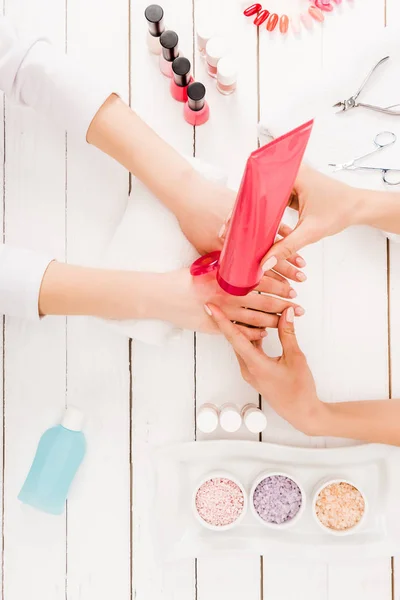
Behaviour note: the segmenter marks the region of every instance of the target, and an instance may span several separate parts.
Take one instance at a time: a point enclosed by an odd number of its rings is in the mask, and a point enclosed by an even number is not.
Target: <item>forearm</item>
[[[87,268],[64,264],[54,261],[49,265],[43,278],[39,296],[39,311],[41,315],[80,315],[100,317],[108,319],[136,319],[149,318],[157,313],[156,305],[158,301],[157,274]]]
[[[400,445],[400,400],[380,400],[376,401],[364,401],[323,404],[320,413],[316,418],[313,428],[313,435],[317,435],[347,438],[373,443],[381,443],[393,445]]]
[[[364,224],[393,233],[400,233],[400,193],[385,191],[377,191],[358,189],[353,191],[357,198],[358,213],[357,216],[357,223]]]
[[[112,95],[104,104],[93,119],[87,134],[87,141],[112,157],[137,177],[171,210],[178,216],[187,204],[189,193],[195,186],[198,175],[187,161],[177,152],[165,142],[130,109],[119,97]]]

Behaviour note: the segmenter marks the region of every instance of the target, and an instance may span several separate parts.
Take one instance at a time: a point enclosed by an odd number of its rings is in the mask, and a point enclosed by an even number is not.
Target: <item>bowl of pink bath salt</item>
[[[292,477],[284,473],[274,473],[264,473],[257,478],[253,486],[251,494],[251,505],[252,511],[257,520],[267,527],[274,528],[284,528],[295,525],[303,514],[305,507],[305,494],[301,484]]]
[[[226,472],[211,473],[206,477],[197,485],[193,495],[193,510],[195,517],[205,528],[217,531],[222,531],[230,529],[239,524],[244,517],[247,509],[247,496],[244,487],[236,478]]]
[[[365,495],[356,485],[345,479],[331,479],[320,483],[314,495],[313,508],[314,515],[319,526],[326,532],[335,535],[344,535],[351,534],[358,530],[364,523],[367,510],[367,501]]]

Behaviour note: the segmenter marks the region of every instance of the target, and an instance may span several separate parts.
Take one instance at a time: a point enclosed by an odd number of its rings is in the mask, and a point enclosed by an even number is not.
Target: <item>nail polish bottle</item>
[[[220,59],[226,54],[228,49],[226,43],[224,39],[216,36],[209,39],[206,45],[206,54],[207,72],[211,77],[216,78],[217,76],[217,66]]]
[[[198,126],[207,122],[209,118],[209,106],[205,100],[206,88],[201,82],[194,82],[189,85],[187,89],[188,100],[184,107],[184,119],[190,124],[194,126]]]
[[[204,22],[197,26],[196,34],[197,44],[198,49],[202,57],[204,58],[206,54],[206,47],[207,43],[214,35],[214,28],[206,22]]]
[[[220,414],[220,424],[222,429],[227,432],[233,433],[239,430],[242,424],[242,418],[239,410],[237,406],[231,403],[226,403],[221,407]]]
[[[246,404],[243,408],[241,412],[242,417],[245,425],[250,432],[255,433],[260,433],[266,429],[267,425],[267,419],[264,413],[255,405],[251,404]]]
[[[164,12],[161,6],[154,4],[147,6],[144,14],[148,24],[147,41],[148,47],[151,53],[161,55],[160,35],[165,31],[164,20]]]
[[[170,89],[172,97],[179,102],[187,102],[188,98],[187,91],[188,85],[194,81],[191,75],[191,65],[189,60],[184,57],[177,57],[172,64],[172,69],[173,75],[171,80]]]
[[[179,41],[178,36],[174,31],[168,30],[162,33],[160,37],[160,42],[162,50],[160,57],[160,69],[163,74],[168,77],[172,77],[172,64],[175,59],[179,56],[178,41]]]
[[[212,433],[217,429],[219,421],[219,412],[218,408],[214,405],[210,403],[202,404],[197,413],[197,417],[196,421],[197,427],[201,432],[206,433]]]
[[[229,95],[233,93],[236,89],[237,77],[237,71],[235,63],[233,59],[229,57],[224,57],[219,60],[217,67],[217,89],[221,94],[225,95]]]

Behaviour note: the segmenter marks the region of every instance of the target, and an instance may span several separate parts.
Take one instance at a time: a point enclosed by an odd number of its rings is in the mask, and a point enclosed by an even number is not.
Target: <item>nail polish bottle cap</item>
[[[242,424],[242,418],[240,413],[238,409],[235,405],[228,404],[221,406],[220,419],[220,424],[222,429],[227,432],[233,433],[239,430]]]
[[[84,416],[82,412],[77,408],[71,405],[72,406],[68,406],[64,414],[61,424],[64,428],[73,431],[81,431],[83,426]]]
[[[166,61],[171,62],[177,58],[179,53],[178,47],[178,43],[179,39],[175,31],[167,30],[162,33],[160,37],[160,43],[162,47],[162,52],[163,56]]]
[[[224,39],[216,36],[209,39],[206,45],[206,53],[207,61],[211,66],[216,67],[220,59],[227,53],[228,49],[227,45]]]
[[[229,57],[224,57],[219,60],[217,67],[217,80],[222,84],[227,86],[231,85],[235,83],[237,79],[237,68],[233,58]]]
[[[163,19],[164,15],[164,12],[161,6],[154,4],[147,6],[144,14],[146,19],[148,23],[148,28],[151,35],[155,37],[159,37],[163,33],[165,28]]]
[[[172,65],[173,77],[176,84],[181,87],[185,87],[189,84],[191,76],[191,66],[190,62],[187,58],[183,57],[178,57],[173,61]]]
[[[267,419],[265,415],[257,406],[250,406],[244,408],[242,414],[244,422],[248,430],[253,433],[260,433],[266,429],[267,425]]]
[[[188,105],[191,110],[195,111],[199,111],[204,107],[205,101],[206,88],[202,83],[198,82],[194,82],[188,86],[187,92],[188,96]]]
[[[207,43],[215,34],[215,30],[213,26],[209,23],[204,20],[198,24],[196,31],[198,43],[200,47],[205,48]]]
[[[207,404],[199,408],[197,415],[196,423],[199,430],[204,433],[212,433],[217,429],[219,420],[218,410],[215,406]]]

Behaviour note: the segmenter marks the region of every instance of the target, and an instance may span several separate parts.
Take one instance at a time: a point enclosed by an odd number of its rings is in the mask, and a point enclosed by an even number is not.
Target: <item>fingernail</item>
[[[305,267],[306,265],[306,261],[301,257],[297,257],[296,260],[296,264],[300,267]]]
[[[224,223],[221,228],[218,234],[218,237],[221,238],[222,238],[226,230],[226,223]]]
[[[262,339],[263,338],[266,337],[268,335],[267,331],[262,331],[260,335]]]
[[[206,313],[210,316],[212,316],[212,312],[208,305],[204,305],[204,309]]]
[[[292,287],[289,292],[289,296],[290,298],[294,298],[297,297],[297,293]]]
[[[287,322],[292,323],[294,322],[294,311],[293,307],[289,307],[286,313],[286,318]]]
[[[307,277],[303,272],[297,272],[296,275],[296,279],[301,282],[302,282],[306,281]]]
[[[265,274],[266,271],[268,271],[274,267],[277,263],[278,262],[276,257],[272,256],[262,265],[262,270]]]
[[[298,306],[299,307],[295,307],[294,311],[297,316],[301,316],[305,314],[305,310],[302,307]]]

